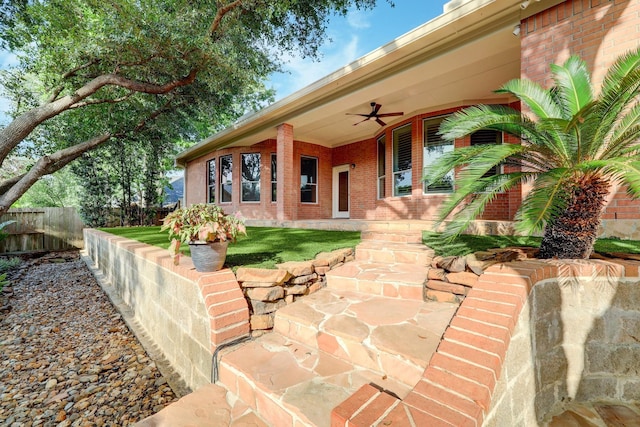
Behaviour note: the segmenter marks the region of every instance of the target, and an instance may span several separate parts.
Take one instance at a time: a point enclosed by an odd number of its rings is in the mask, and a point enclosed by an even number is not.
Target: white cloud
[[[371,13],[367,11],[355,9],[350,9],[346,17],[347,22],[350,27],[357,30],[365,29],[371,27],[371,21],[370,23]]]
[[[341,37],[334,35],[332,44],[324,49],[321,60],[317,62],[292,55],[288,55],[281,58],[285,64],[284,68],[288,71],[288,74],[281,76],[274,76],[271,81],[272,85],[276,90],[278,99],[286,96],[316,81],[341,68],[358,58],[362,54],[359,50],[359,40],[357,35],[350,35],[348,41],[341,40]]]

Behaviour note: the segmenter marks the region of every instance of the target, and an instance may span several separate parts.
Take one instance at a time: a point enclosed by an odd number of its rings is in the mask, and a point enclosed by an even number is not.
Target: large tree
[[[585,61],[574,55],[562,65],[550,65],[555,85],[546,90],[536,83],[523,79],[510,81],[497,91],[519,99],[524,108],[524,112],[503,106],[480,105],[462,110],[444,121],[439,130],[448,141],[460,138],[482,129],[498,130],[521,138],[522,144],[479,145],[457,149],[446,155],[427,174],[426,181],[436,182],[452,170],[457,170],[456,189],[440,211],[441,221],[453,214],[453,220],[446,230],[452,237],[465,230],[495,196],[522,183],[532,184],[532,189],[525,197],[516,215],[517,227],[524,232],[544,231],[539,255],[543,258],[588,258],[592,252],[607,196],[615,185],[623,184],[632,197],[640,197],[640,48],[622,56],[610,67],[599,92],[596,96]],[[486,172],[502,165],[503,173],[490,175]]]
[[[268,75],[279,68],[278,58],[283,51],[299,50],[303,55],[314,56],[324,38],[327,20],[332,13],[346,14],[350,7],[372,7],[376,0],[205,0],[196,2],[184,0],[116,0],[105,2],[94,0],[0,0],[0,47],[18,54],[19,65],[4,75],[1,82],[6,95],[13,99],[16,108],[13,121],[0,131],[0,164],[25,141],[38,146],[40,157],[28,171],[0,183],[0,214],[43,175],[55,172],[84,153],[114,138],[131,139],[131,135],[155,125],[163,135],[174,137],[177,131],[190,132],[188,124],[191,118],[203,119],[203,111],[214,124],[219,118],[232,118],[262,105],[271,96],[262,83]],[[44,131],[38,132],[54,118],[59,120]]]

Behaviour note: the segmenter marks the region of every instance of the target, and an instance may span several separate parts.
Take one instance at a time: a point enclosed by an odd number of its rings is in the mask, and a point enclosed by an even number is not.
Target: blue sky
[[[274,75],[268,84],[276,90],[276,98],[280,99],[346,65],[367,53],[389,42],[416,27],[442,14],[442,9],[447,0],[395,0],[395,7],[391,7],[385,0],[378,0],[378,5],[372,10],[361,11],[353,10],[345,18],[333,16],[328,28],[329,39],[321,49],[321,60],[315,62],[292,56],[281,58],[287,62],[286,68],[287,73]],[[0,51],[0,69],[8,67],[16,61],[15,57],[7,52]],[[0,124],[7,124],[7,118],[4,114],[9,108],[8,100],[2,98],[0,89]]]
[[[346,18],[338,17],[333,17],[328,28],[329,39],[321,49],[322,57],[319,63],[294,57],[288,57],[282,58],[288,61],[287,67],[288,73],[274,75],[271,80],[271,86],[277,90],[277,100],[306,86],[335,71],[364,55],[382,46],[424,23],[442,14],[443,6],[448,1],[438,0],[395,0],[395,7],[391,7],[385,0],[378,0],[378,6],[371,10],[362,11],[352,10]]]

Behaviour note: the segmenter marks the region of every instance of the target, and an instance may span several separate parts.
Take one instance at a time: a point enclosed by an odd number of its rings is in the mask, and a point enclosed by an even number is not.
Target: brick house
[[[230,212],[239,211],[249,219],[296,220],[343,218],[374,220],[433,220],[442,201],[453,190],[454,177],[427,188],[421,180],[424,171],[442,152],[471,144],[496,143],[519,143],[516,139],[494,132],[481,132],[449,144],[439,139],[435,132],[443,117],[461,108],[479,103],[510,104],[516,101],[492,92],[512,78],[527,78],[550,85],[549,63],[562,63],[570,54],[578,54],[587,60],[597,85],[610,63],[622,53],[637,46],[640,33],[640,0],[531,0],[452,0],[444,6],[443,14],[309,86],[248,117],[243,117],[232,127],[214,135],[180,154],[176,163],[186,169],[185,203],[216,202]],[[603,218],[605,234],[635,237],[635,222],[640,216],[640,202],[628,199],[623,190],[612,195]],[[483,220],[511,220],[527,188],[518,188],[501,195],[486,209]],[[379,113],[403,112],[397,116],[384,117],[378,122],[373,118],[353,126],[364,118],[346,113],[370,113],[371,105],[380,104]]]

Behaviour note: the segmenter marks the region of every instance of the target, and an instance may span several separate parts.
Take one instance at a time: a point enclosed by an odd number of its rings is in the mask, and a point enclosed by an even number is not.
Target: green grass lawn
[[[444,243],[440,233],[429,232],[425,231],[423,234],[423,243],[435,250],[436,254],[443,256],[456,255],[465,255],[472,252],[484,250],[492,248],[499,248],[511,246],[527,246],[538,247],[542,239],[538,237],[522,236],[492,236],[462,235],[457,238],[451,243]],[[595,245],[595,251],[602,253],[622,252],[625,253],[640,253],[640,241],[607,238],[605,239],[597,239]]]
[[[287,261],[300,261],[313,259],[319,253],[347,247],[354,247],[360,242],[360,232],[348,231],[336,231],[301,229],[258,227],[247,227],[247,236],[240,236],[235,244],[230,244],[227,251],[226,265],[230,267],[247,266],[265,268],[275,268],[275,264]],[[132,227],[102,228],[101,230],[117,235],[167,249],[170,243],[167,232],[161,232],[159,226],[153,227]],[[187,244],[180,247],[189,255]]]

